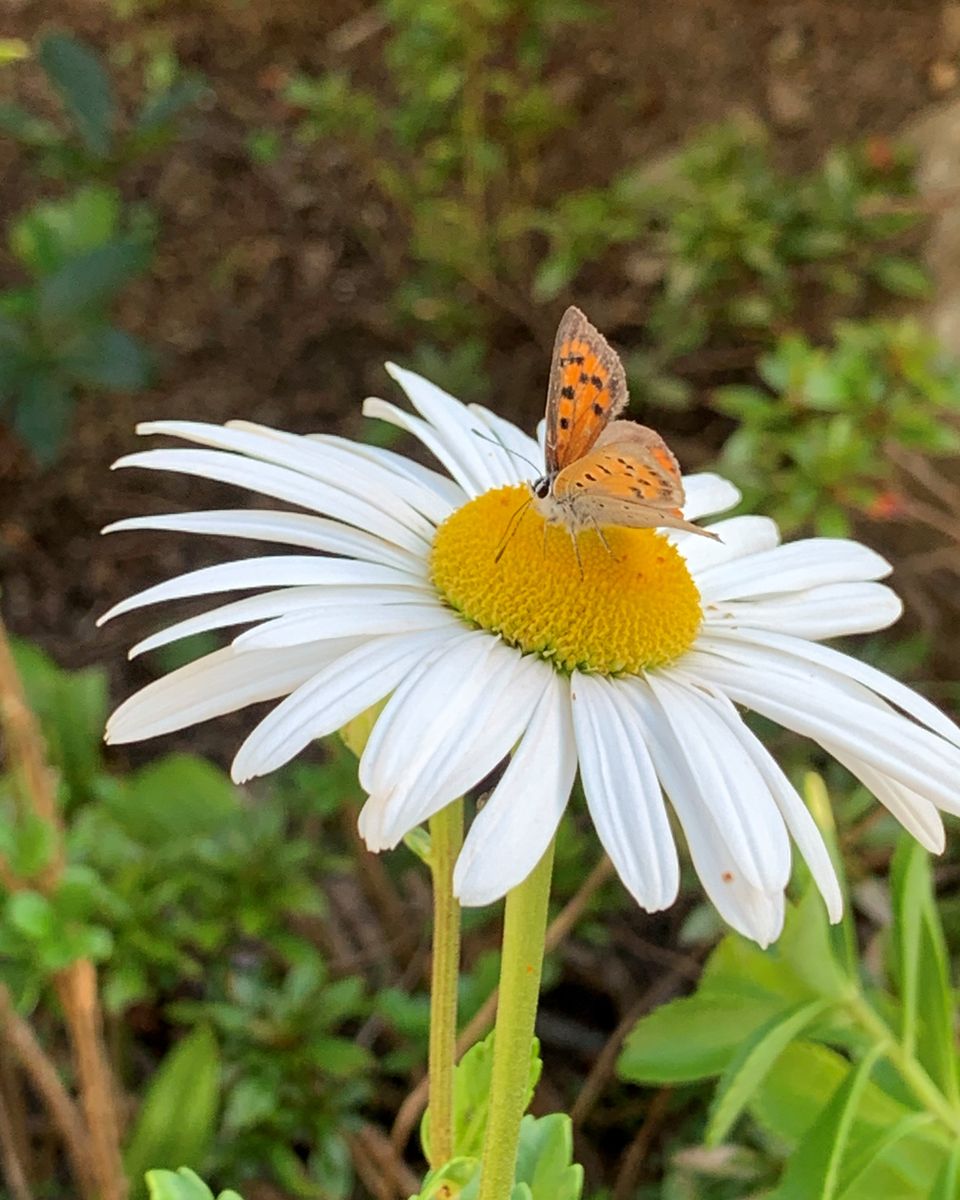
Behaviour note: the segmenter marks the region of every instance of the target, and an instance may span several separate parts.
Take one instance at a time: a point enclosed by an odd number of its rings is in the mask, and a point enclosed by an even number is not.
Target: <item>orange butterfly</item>
[[[565,525],[575,542],[580,529],[592,527],[602,536],[602,526],[669,527],[717,537],[683,518],[684,491],[677,461],[661,437],[652,430],[629,421],[616,420],[628,401],[625,373],[618,355],[578,308],[567,308],[556,334],[546,407],[546,473],[529,486],[533,505],[547,523]]]

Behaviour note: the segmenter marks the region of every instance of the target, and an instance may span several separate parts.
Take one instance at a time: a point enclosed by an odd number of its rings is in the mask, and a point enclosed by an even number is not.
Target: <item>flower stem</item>
[[[506,895],[501,965],[488,1122],[483,1150],[479,1200],[509,1200],[514,1182],[520,1127],[526,1104],[534,1030],[539,994],[554,851],[553,841],[527,879]]]
[[[921,1064],[895,1036],[887,1025],[862,996],[858,995],[851,999],[850,1006],[855,1017],[861,1025],[876,1041],[884,1046],[884,1054],[920,1103],[944,1125],[955,1137],[960,1135],[960,1110],[954,1107],[936,1085]]]
[[[453,870],[463,840],[463,801],[457,799],[430,819],[431,844],[430,861],[433,883],[434,926],[431,977],[431,1002],[428,1062],[430,1121],[430,1167],[440,1167],[454,1156],[454,1071],[456,1055],[457,1011],[460,947],[460,906],[453,894]]]

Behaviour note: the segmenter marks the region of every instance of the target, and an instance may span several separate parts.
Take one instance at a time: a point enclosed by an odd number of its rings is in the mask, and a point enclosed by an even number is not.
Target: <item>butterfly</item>
[[[592,527],[602,536],[603,526],[666,527],[686,530],[717,539],[715,535],[683,518],[684,489],[677,460],[657,432],[630,421],[616,419],[629,401],[625,375],[619,356],[579,309],[570,306],[561,319],[555,340],[546,407],[545,473],[529,486],[533,505],[547,523],[565,525],[574,541],[579,530]]]

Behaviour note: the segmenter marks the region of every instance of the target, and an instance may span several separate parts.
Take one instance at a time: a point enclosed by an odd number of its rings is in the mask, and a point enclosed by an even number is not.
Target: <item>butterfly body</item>
[[[680,470],[673,455],[657,432],[634,423],[617,419],[629,399],[621,359],[579,309],[570,307],[561,320],[555,342],[546,409],[545,474],[529,486],[533,505],[547,523],[564,525],[575,539],[580,529],[619,526],[639,528],[673,527],[715,537],[682,517],[684,494]]]

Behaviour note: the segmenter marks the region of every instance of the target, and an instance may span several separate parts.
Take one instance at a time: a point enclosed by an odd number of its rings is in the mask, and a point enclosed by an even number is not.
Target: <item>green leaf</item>
[[[929,1200],[958,1200],[960,1196],[960,1139],[954,1145],[949,1156],[935,1182],[929,1196]]]
[[[660,1006],[650,1014],[640,1019],[629,1036],[618,1062],[618,1072],[621,1078],[637,1083],[656,1084],[693,1082],[721,1074],[747,1037],[785,1008],[787,1004],[776,996],[751,993],[748,989],[723,991],[711,988]]]
[[[241,812],[238,793],[225,774],[206,760],[186,754],[172,754],[143,768],[131,777],[128,788],[104,796],[103,802],[115,819],[129,836],[145,845],[158,847],[211,834],[237,818]]]
[[[57,91],[82,141],[90,153],[102,160],[110,154],[115,111],[110,80],[98,56],[84,44],[66,34],[50,34],[41,41],[36,57]]]
[[[494,1036],[492,1032],[485,1039],[470,1048],[455,1069],[454,1084],[454,1151],[457,1157],[480,1157],[489,1104],[493,1061],[493,1048]],[[526,1105],[530,1101],[541,1071],[539,1045],[535,1040],[532,1048]],[[421,1123],[421,1141],[428,1159],[430,1142],[430,1114],[428,1108]]]
[[[23,380],[11,423],[15,432],[30,448],[40,466],[49,466],[57,457],[67,434],[74,407],[73,397],[68,387],[52,374],[39,371]]]
[[[132,336],[121,330],[108,326],[102,326],[83,339],[82,344],[60,359],[60,369],[77,383],[88,387],[124,391],[137,390],[147,385],[151,377],[153,365],[152,356],[145,346]]]
[[[572,1122],[566,1114],[556,1113],[538,1119],[529,1114],[522,1119],[516,1173],[516,1182],[528,1184],[533,1200],[580,1200],[583,1184],[583,1167],[572,1162],[573,1150]]]
[[[724,1072],[713,1099],[705,1136],[707,1145],[717,1145],[725,1139],[764,1077],[783,1050],[817,1019],[831,1003],[827,999],[800,1004],[777,1014],[747,1038]]]
[[[763,1129],[788,1142],[802,1142],[849,1075],[851,1065],[842,1055],[823,1045],[795,1041],[787,1048],[761,1083],[750,1103],[750,1113]],[[895,1148],[895,1154],[884,1156],[884,1164],[891,1181],[886,1193],[912,1198],[917,1192],[925,1199],[924,1187],[929,1187],[932,1162],[937,1162],[949,1143],[947,1134],[937,1124],[917,1129],[912,1136],[901,1141]],[[869,1136],[892,1127],[915,1110],[894,1099],[872,1081],[865,1086],[858,1116],[858,1137]]]
[[[913,1113],[903,1118],[888,1128],[880,1130],[871,1137],[861,1142],[845,1160],[837,1190],[837,1200],[846,1200],[867,1173],[899,1142],[924,1126],[933,1123],[934,1117],[928,1113]]]
[[[6,908],[6,919],[15,930],[31,941],[40,941],[50,936],[54,931],[56,923],[55,912],[49,900],[38,892],[22,890],[12,893],[8,898]]]
[[[104,244],[115,236],[120,221],[121,201],[116,188],[90,184],[80,187],[71,195],[59,200],[42,202],[33,206],[13,224],[9,236],[10,249],[24,265],[35,274],[44,275],[52,273],[74,257]]]
[[[38,316],[43,325],[53,331],[66,324],[90,317],[102,312],[115,298],[123,286],[146,268],[150,258],[150,247],[143,239],[126,238],[112,241],[78,256],[41,281],[38,293]]]
[[[906,258],[890,256],[881,256],[872,262],[871,269],[876,280],[889,291],[896,295],[914,299],[926,299],[932,294],[932,284],[928,274],[921,264]]]
[[[148,1171],[146,1175],[146,1184],[149,1191],[149,1200],[213,1200],[213,1194],[204,1182],[189,1168],[182,1167],[177,1171],[158,1169]],[[229,1189],[221,1192],[216,1200],[242,1200],[239,1194]]]
[[[215,1133],[220,1086],[220,1054],[213,1034],[208,1027],[199,1026],[171,1050],[151,1080],[124,1157],[126,1171],[131,1180],[138,1182],[152,1165],[202,1165]],[[134,1200],[145,1195],[145,1188],[134,1182]]]
[[[36,117],[19,106],[11,103],[0,103],[0,132],[34,148],[45,147],[55,144],[58,139],[57,128],[49,122]]]
[[[147,99],[136,119],[133,132],[136,137],[141,138],[146,135],[151,137],[164,132],[180,114],[200,101],[210,91],[204,81],[195,77],[189,76],[177,80],[169,87],[155,94]]]
[[[782,1180],[775,1193],[776,1200],[810,1200],[811,1196],[823,1200],[835,1200],[842,1160],[871,1071],[883,1052],[883,1046],[877,1045],[849,1072],[789,1160]]]

